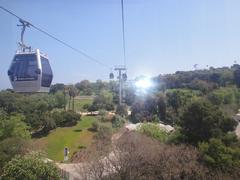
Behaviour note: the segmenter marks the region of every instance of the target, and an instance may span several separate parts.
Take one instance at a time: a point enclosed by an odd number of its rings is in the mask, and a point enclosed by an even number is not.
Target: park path
[[[240,138],[240,122],[239,124],[240,120],[240,109],[239,109],[237,114],[235,115],[234,119],[238,121],[238,124],[235,130],[235,132],[238,138]]]
[[[238,125],[235,131],[238,138],[240,138],[240,123],[238,123]]]

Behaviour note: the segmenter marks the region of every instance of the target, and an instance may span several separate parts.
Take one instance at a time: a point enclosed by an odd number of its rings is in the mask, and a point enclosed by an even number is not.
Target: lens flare
[[[152,78],[144,77],[140,79],[135,82],[135,86],[140,89],[148,89],[152,87],[153,85],[153,83],[151,79]]]

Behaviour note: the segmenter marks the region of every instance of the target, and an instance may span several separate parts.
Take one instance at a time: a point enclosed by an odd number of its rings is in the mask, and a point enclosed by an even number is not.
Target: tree
[[[213,88],[213,83],[208,82],[203,80],[195,79],[189,84],[189,88],[196,90],[199,90],[205,94],[206,94],[210,91],[213,90],[214,86]]]
[[[240,88],[240,67],[239,67],[235,69],[234,72],[234,81],[238,88]]]
[[[144,102],[140,100],[137,101],[133,104],[131,108],[131,112],[130,119],[132,123],[134,123],[143,122],[145,117],[144,114],[145,110],[144,109]]]
[[[29,133],[27,125],[23,122],[24,118],[24,116],[17,114],[9,116],[5,115],[4,112],[0,112],[0,141],[6,138],[16,137],[26,139],[30,138],[30,133]]]
[[[68,92],[68,87],[64,86],[63,92],[64,98],[64,104],[65,104],[64,109],[66,112],[66,104],[67,106],[66,96]]]
[[[206,101],[196,101],[192,103],[188,106],[188,107],[183,113],[182,118],[181,116],[179,124],[181,127],[181,132],[185,137],[186,142],[196,145],[199,142],[207,141],[211,138],[216,137],[220,137],[224,135],[226,133],[234,130],[237,124],[237,122],[231,118],[225,117],[220,109]]]
[[[88,80],[84,80],[79,83],[76,83],[75,87],[81,92],[82,92],[83,95],[92,95],[92,88],[90,82]]]
[[[118,115],[115,115],[112,119],[112,127],[115,128],[119,128],[123,126],[125,122],[125,119],[122,117]]]
[[[128,114],[127,106],[123,104],[122,105],[118,105],[116,109],[116,114],[117,114],[123,117],[126,117]]]
[[[198,152],[195,148],[182,145],[178,146],[161,144],[150,138],[135,132],[126,132],[116,141],[110,150],[111,154],[102,158],[102,152],[97,151],[99,155],[89,162],[88,160],[85,167],[79,167],[79,172],[83,177],[83,179],[95,179],[138,180],[138,179],[142,180],[146,179],[150,180],[161,179],[211,179],[206,168],[198,162],[200,156]]]
[[[61,108],[65,108],[66,104],[65,96],[64,93],[59,91],[60,92],[56,92],[54,95],[54,98],[56,102],[56,107]]]
[[[13,137],[11,138],[7,138],[1,141],[0,142],[0,176],[2,173],[2,171],[5,164],[10,161],[13,157],[17,155],[21,155],[21,156],[26,154],[29,150],[29,143],[27,140],[17,137]]]
[[[55,120],[51,117],[50,113],[46,113],[44,116],[44,121],[42,131],[43,134],[46,134],[50,132],[48,131],[55,129],[57,126]]]
[[[19,105],[21,104],[17,103],[21,100],[22,96],[22,95],[6,91],[1,91],[0,96],[0,107],[4,109],[7,113],[18,112],[20,111],[21,107]]]
[[[175,111],[175,112],[178,116],[178,110],[183,104],[183,102],[182,97],[180,91],[176,90],[172,92],[169,92],[165,95],[167,95],[167,100],[169,105],[172,106]]]
[[[132,88],[127,88],[125,91],[125,95],[124,100],[125,98],[125,103],[130,106],[134,103],[136,97],[135,92],[136,91]]]
[[[58,84],[51,85],[50,90],[49,92],[54,94],[59,91],[63,91],[65,86],[65,85],[61,83],[56,83]]]
[[[42,157],[38,155],[28,155],[21,157],[19,156],[14,158],[9,162],[6,164],[3,170],[3,173],[1,177],[4,180],[12,179],[19,180],[45,179],[45,180],[60,179],[57,168],[53,163],[49,162],[44,162]]]
[[[238,179],[240,175],[239,171],[240,169],[240,148],[238,147],[229,147],[224,144],[220,139],[213,138],[211,139],[210,139],[208,143],[206,142],[199,144],[199,148],[203,155],[203,159],[206,164],[210,167],[214,169],[218,169],[223,172],[231,174],[232,175],[236,177],[233,179]]]
[[[158,94],[157,97],[157,110],[158,116],[159,116],[161,121],[165,122],[166,118],[166,107],[167,109],[166,102],[166,97],[162,94]]]
[[[75,99],[75,98],[78,94],[78,91],[76,87],[71,85],[70,87],[69,85],[69,97],[70,95],[69,104],[69,109],[71,109],[70,107],[71,101],[72,98],[72,110],[74,111]]]
[[[107,110],[109,111],[114,109],[113,101],[113,97],[111,93],[107,91],[103,90],[105,91],[103,91],[98,95],[94,98],[93,102],[90,109],[93,110],[97,110],[102,109]]]
[[[64,127],[76,125],[79,120],[80,122],[81,115],[72,111],[64,111],[60,112],[56,111],[51,114],[51,118],[54,119],[55,123],[56,123],[57,127]],[[51,123],[50,121],[49,123]]]

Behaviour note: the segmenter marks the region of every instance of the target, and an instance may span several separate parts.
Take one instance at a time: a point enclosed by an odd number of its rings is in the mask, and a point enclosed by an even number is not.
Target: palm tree
[[[75,108],[75,98],[78,94],[78,90],[75,86],[71,85],[70,87],[69,85],[69,90],[70,100],[72,97],[72,109],[74,112]],[[69,110],[70,108],[70,101],[69,103]]]
[[[64,111],[66,111],[66,95],[68,91],[68,87],[66,86],[65,85],[63,90],[64,98]]]

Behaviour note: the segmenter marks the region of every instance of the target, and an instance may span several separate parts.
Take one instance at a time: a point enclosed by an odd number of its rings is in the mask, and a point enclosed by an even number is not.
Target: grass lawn
[[[93,101],[93,99],[75,99],[75,110],[77,111],[81,111],[82,112],[87,111],[83,109],[83,106],[86,104],[92,105],[91,104]]]
[[[83,146],[87,146],[91,144],[92,142],[94,133],[90,131],[88,131],[88,128],[91,127],[92,122],[96,121],[96,117],[90,116],[83,116],[81,121],[75,126],[71,127],[58,128],[55,130],[51,131],[49,135],[45,137],[37,139],[35,141],[36,146],[43,148],[47,154],[47,157],[53,160],[60,161],[64,160],[63,159],[63,155],[64,147],[68,147],[70,151],[69,157],[71,157],[74,152],[79,150],[79,147]]]
[[[79,111],[84,112],[87,111],[83,109],[83,107],[86,103],[87,104],[91,105],[93,101],[93,97],[91,96],[77,96],[74,100],[75,107],[75,111],[79,112]],[[70,102],[67,102],[66,106],[67,110],[69,108],[69,104],[68,103]],[[71,109],[72,107],[72,102],[71,104]]]

